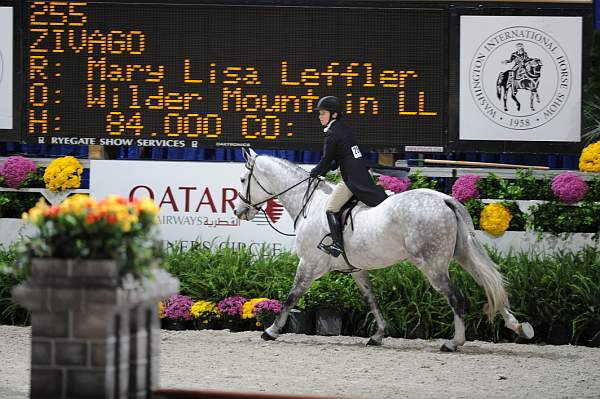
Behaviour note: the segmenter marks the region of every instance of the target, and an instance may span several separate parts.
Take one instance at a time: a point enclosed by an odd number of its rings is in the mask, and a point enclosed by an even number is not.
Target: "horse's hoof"
[[[530,323],[526,322],[522,322],[524,323],[521,323],[518,329],[518,335],[523,338],[528,339],[532,339],[534,336],[534,330]]]
[[[446,343],[445,343],[441,346],[440,351],[445,352],[456,352],[457,348],[453,346],[450,346]]]
[[[372,338],[367,342],[367,346],[380,346],[382,345],[382,341],[377,341]]]
[[[261,336],[262,339],[266,341],[273,341],[277,339],[273,337],[266,332],[263,332]]]

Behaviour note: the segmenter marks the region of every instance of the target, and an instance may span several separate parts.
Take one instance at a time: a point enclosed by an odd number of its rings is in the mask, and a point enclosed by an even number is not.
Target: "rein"
[[[296,224],[301,214],[305,218],[307,217],[306,210],[309,202],[321,181],[320,179],[313,179],[310,176],[298,182],[284,190],[278,193],[274,194],[268,191],[260,182],[254,174],[254,168],[255,162],[253,162],[251,166],[246,165],[246,167],[250,172],[245,196],[238,193],[238,196],[242,202],[259,211],[263,212],[270,227],[280,234],[287,236],[295,236],[296,234],[285,233],[276,228],[271,222],[264,209],[262,209],[262,205],[271,200],[293,189],[303,183],[309,181],[306,191],[303,198],[303,206],[294,220],[294,231],[296,228]],[[250,185],[253,178],[262,190],[270,196],[264,200],[253,204],[250,198]],[[317,180],[317,183],[313,186],[313,180]]]

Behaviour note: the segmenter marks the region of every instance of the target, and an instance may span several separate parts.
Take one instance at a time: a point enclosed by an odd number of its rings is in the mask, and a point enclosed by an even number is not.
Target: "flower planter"
[[[214,330],[219,329],[218,322],[217,320],[211,320],[206,323],[205,323],[201,320],[196,319],[192,321],[192,323],[193,327],[197,330]]]
[[[284,333],[290,333],[312,335],[315,333],[315,318],[314,313],[293,309],[290,313],[287,320],[283,330]]]
[[[174,331],[182,331],[186,330],[191,329],[192,326],[191,321],[183,320],[175,320],[167,318],[162,319],[162,325],[164,329]]]
[[[222,325],[223,329],[227,329],[231,332],[241,332],[246,330],[244,326],[244,324],[245,324],[243,320],[230,320],[224,319]]]
[[[507,231],[502,235],[495,237],[483,231],[477,230],[476,235],[477,239],[483,244],[502,253],[507,253],[510,251],[532,251],[538,253],[552,253],[561,250],[577,250],[587,246],[597,246],[597,244],[592,238],[594,234],[588,233],[572,233],[565,237],[558,237],[549,233],[542,233],[540,240],[538,233],[531,231]]]
[[[571,330],[568,325],[560,322],[554,322],[548,331],[546,342],[552,345],[565,345],[570,343],[572,337]]]
[[[331,336],[340,335],[342,328],[342,319],[343,313],[337,310],[331,309],[317,309],[316,313],[316,317],[315,330],[317,335]]]
[[[13,299],[32,312],[31,397],[108,397],[122,399],[130,397],[149,397],[158,384],[158,345],[160,341],[157,303],[159,299],[177,291],[180,283],[164,271],[150,269],[151,277],[134,279],[129,276],[121,277],[119,265],[113,260],[93,260],[46,258],[33,258],[31,278],[13,289]]]

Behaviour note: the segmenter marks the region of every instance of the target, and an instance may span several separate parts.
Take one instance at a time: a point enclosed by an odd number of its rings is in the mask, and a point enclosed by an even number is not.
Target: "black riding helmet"
[[[337,113],[339,118],[342,114],[342,110],[340,102],[338,98],[333,96],[326,96],[321,98],[318,102],[316,106],[315,111],[324,110],[328,111],[333,114],[333,113]]]

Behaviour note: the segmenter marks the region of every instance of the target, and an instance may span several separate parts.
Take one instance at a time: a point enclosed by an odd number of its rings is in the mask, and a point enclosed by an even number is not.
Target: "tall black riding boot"
[[[340,218],[340,212],[327,211],[326,214],[333,242],[331,245],[319,244],[318,248],[322,250],[330,255],[334,257],[338,257],[343,251],[343,247],[342,228]]]

